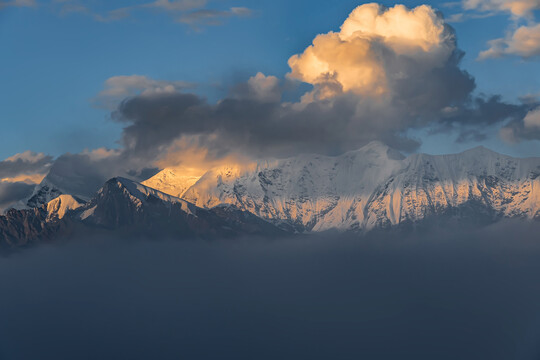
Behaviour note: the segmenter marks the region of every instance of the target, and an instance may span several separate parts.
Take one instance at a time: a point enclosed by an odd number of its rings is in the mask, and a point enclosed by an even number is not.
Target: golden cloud
[[[317,86],[317,98],[322,99],[329,98],[343,92],[352,92],[360,95],[377,96],[391,91],[389,81],[394,78],[408,75],[388,68],[385,59],[389,52],[397,56],[404,56],[423,64],[426,70],[443,65],[456,48],[453,32],[446,26],[443,18],[431,6],[423,5],[410,10],[403,5],[397,5],[389,9],[379,4],[372,3],[359,6],[353,10],[341,27],[340,31],[317,35],[310,46],[301,54],[292,56],[289,60],[291,71],[287,77]]]

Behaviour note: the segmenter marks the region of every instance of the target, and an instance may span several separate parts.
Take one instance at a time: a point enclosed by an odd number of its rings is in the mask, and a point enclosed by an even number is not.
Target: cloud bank
[[[476,139],[485,135],[486,129],[511,121],[521,121],[534,104],[507,104],[497,96],[474,96],[475,82],[471,75],[459,67],[463,52],[458,48],[454,31],[434,9],[424,5],[410,10],[400,4],[389,9],[375,3],[358,6],[343,24],[340,31],[318,35],[304,52],[288,59],[291,70],[284,82],[301,81],[312,85],[313,89],[304,94],[299,102],[282,102],[283,84],[276,77],[259,74],[234,87],[229,95],[214,105],[197,95],[179,92],[132,97],[121,103],[112,117],[125,125],[122,143],[127,151],[137,154],[147,153],[158,154],[179,139],[187,140],[206,150],[210,157],[236,152],[259,156],[289,156],[304,152],[334,154],[357,148],[372,140],[381,140],[400,150],[413,151],[419,146],[419,141],[406,136],[408,130],[430,127],[439,131],[457,132],[459,141],[466,141],[473,132]]]
[[[158,240],[137,243],[131,239],[92,238],[85,242],[35,248],[0,261],[0,280],[3,290],[0,300],[0,356],[3,360],[66,359],[208,359],[223,358],[246,359],[340,359],[359,358],[382,359],[410,358],[419,359],[537,359],[540,354],[540,291],[537,279],[540,268],[540,248],[537,240],[538,224],[507,223],[477,231],[435,232],[413,237],[375,236],[361,239],[327,235],[265,242],[253,239],[207,242],[173,242]]]

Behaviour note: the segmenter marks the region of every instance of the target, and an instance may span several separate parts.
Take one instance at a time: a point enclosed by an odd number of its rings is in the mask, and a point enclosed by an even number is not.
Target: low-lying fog
[[[374,235],[360,239],[344,235],[325,235],[271,240],[252,239],[213,241],[133,241],[114,239],[79,240],[59,245],[44,245],[0,259],[0,360],[45,359],[295,359],[539,359],[540,352],[540,224],[506,223],[479,230],[440,231],[420,236]]]

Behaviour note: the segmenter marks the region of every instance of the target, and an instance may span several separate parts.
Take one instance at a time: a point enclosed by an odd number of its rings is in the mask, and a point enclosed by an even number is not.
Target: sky
[[[371,4],[347,0],[331,3],[326,1],[158,0],[108,1],[100,0],[0,0],[0,77],[3,89],[0,104],[3,137],[0,146],[0,194],[17,183],[35,183],[52,168],[70,170],[76,165],[107,176],[129,173],[138,179],[167,166],[198,166],[205,169],[221,161],[249,157],[285,157],[307,152],[335,155],[377,139],[405,153],[422,152],[437,154],[456,152],[481,145],[506,154],[522,157],[540,155],[540,24],[540,3],[536,0],[464,0],[460,2],[385,2]]]

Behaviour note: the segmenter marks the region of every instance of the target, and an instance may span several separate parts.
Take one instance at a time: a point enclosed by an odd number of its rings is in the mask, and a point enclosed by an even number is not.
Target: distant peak
[[[122,177],[114,177],[107,181],[106,184],[119,184],[125,187],[127,187],[136,183],[135,181]]]
[[[362,147],[361,149],[385,149],[385,150],[390,148],[389,146],[382,142],[377,140],[373,140],[375,141],[371,141]]]
[[[69,195],[61,195],[47,203],[48,219],[56,218],[61,219],[65,216],[67,212],[73,210],[77,209],[83,205],[84,201],[73,196]]]
[[[398,151],[390,147],[384,143],[377,140],[375,140],[370,142],[356,151],[356,152],[373,153],[386,157],[391,160],[402,160],[406,157]]]
[[[500,154],[484,146],[481,145],[462,152],[464,154],[470,153],[471,154],[487,153],[500,155]]]

